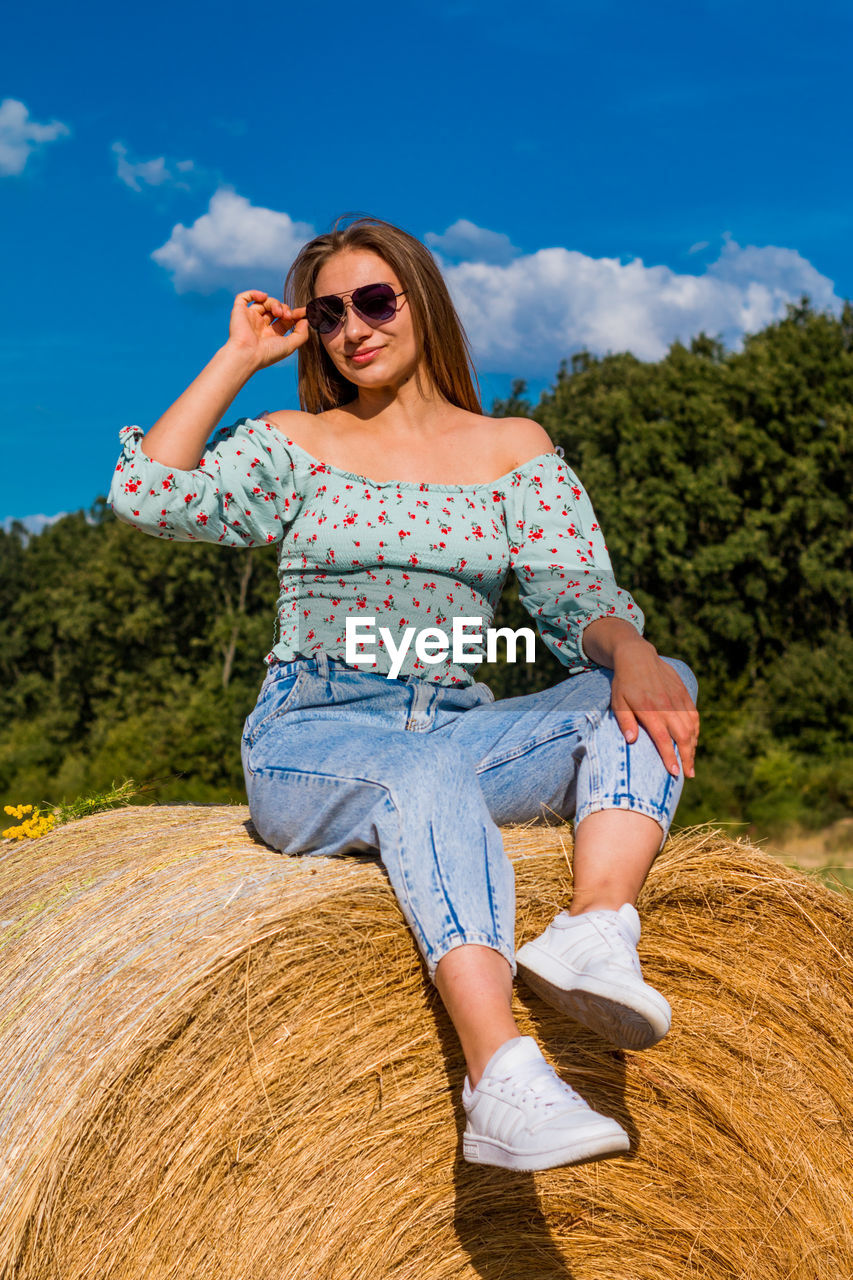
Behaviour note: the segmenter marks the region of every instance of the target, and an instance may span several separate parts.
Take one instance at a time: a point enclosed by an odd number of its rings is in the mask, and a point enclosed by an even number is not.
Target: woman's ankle
[[[623,889],[592,891],[585,894],[575,894],[570,905],[567,909],[569,915],[579,915],[590,911],[603,909],[617,911],[626,903],[636,906],[636,898]]]
[[[466,1056],[467,1078],[472,1089],[476,1087],[482,1077],[486,1067],[493,1056],[502,1046],[511,1040],[521,1038],[522,1032],[514,1025],[514,1033],[508,1036],[500,1034],[494,1037],[486,1039]]]

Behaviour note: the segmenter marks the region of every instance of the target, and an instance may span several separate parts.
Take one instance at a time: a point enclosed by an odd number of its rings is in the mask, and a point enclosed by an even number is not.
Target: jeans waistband
[[[336,672],[344,671],[387,679],[383,673],[349,665],[342,659],[330,656],[322,648],[315,651],[311,657],[299,657],[287,663],[278,663],[271,667],[271,671],[277,674],[286,675],[304,669],[325,679]],[[411,673],[397,677],[398,682],[405,683],[421,680],[416,674]]]

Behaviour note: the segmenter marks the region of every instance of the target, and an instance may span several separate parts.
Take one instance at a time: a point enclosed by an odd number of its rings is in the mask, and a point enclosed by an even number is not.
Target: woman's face
[[[388,282],[398,294],[403,287],[393,269],[373,251],[362,249],[348,249],[336,253],[322,265],[315,280],[314,296],[345,295],[346,317],[337,332],[318,335],[331,360],[342,375],[356,386],[366,388],[397,387],[414,375],[422,354],[414,330],[407,295],[396,298],[397,313],[387,322],[373,326],[357,314],[350,302],[350,293],[360,286]],[[371,350],[374,354],[364,360],[355,358]]]

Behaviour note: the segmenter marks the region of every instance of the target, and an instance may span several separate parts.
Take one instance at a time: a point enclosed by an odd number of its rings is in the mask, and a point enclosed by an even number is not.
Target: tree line
[[[648,363],[623,352],[600,357],[582,351],[561,364],[552,386],[532,405],[523,379],[491,407],[493,416],[529,416],[540,422],[585,484],[606,537],[617,580],[631,591],[646,615],[646,634],[662,654],[685,659],[699,676],[702,729],[695,779],[688,781],[676,822],[742,822],[763,833],[793,822],[821,825],[853,810],[853,678],[850,437],[853,420],[853,304],[846,302],[839,316],[815,311],[805,296],[782,319],[746,339],[738,352],[703,334]],[[273,636],[278,547],[239,549],[155,540],[116,521],[101,495],[87,514],[78,511],[29,538],[18,524],[0,537],[0,804],[42,800],[54,803],[109,786],[117,776],[158,781],[153,794],[158,801],[246,802],[238,747],[244,718],[254,704]],[[475,672],[500,697],[535,691],[565,677],[565,669],[537,638],[536,664],[484,664]],[[531,626],[511,574],[493,625]]]

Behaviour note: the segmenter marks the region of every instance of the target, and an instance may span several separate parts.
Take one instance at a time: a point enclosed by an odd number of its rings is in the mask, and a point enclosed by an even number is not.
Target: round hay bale
[[[851,901],[708,827],[685,832],[668,842],[643,890],[641,954],[647,974],[674,1006],[673,1030],[657,1047],[640,1053],[615,1051],[517,985],[517,1016],[567,1081],[632,1134],[631,1154],[604,1162],[525,1175],[467,1165],[461,1157],[463,1058],[379,864],[368,856],[286,858],[256,839],[245,808],[224,806],[132,807],[82,820],[31,843],[0,848],[0,1274],[7,1280],[377,1280],[513,1280],[840,1279],[853,1271],[853,907]],[[569,894],[570,827],[564,824],[504,828],[517,876],[519,943],[542,929]]]

